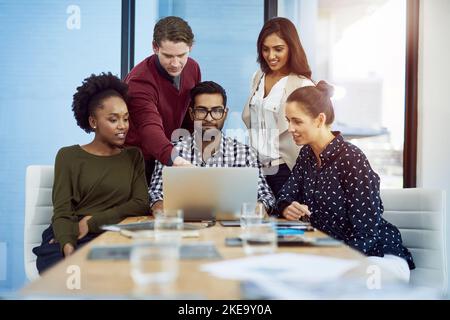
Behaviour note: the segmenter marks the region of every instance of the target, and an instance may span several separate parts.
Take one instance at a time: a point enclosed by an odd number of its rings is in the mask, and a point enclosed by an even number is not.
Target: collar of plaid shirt
[[[188,145],[192,145],[191,163],[195,164],[206,163],[210,158],[206,161],[203,161],[202,149],[201,147],[204,140],[203,139],[204,136],[202,132],[195,131],[191,137],[191,141]],[[221,159],[225,153],[226,143],[226,138],[222,131],[221,133],[220,144],[220,148],[216,151],[211,154],[211,158]],[[207,152],[208,150],[208,146],[205,150]]]

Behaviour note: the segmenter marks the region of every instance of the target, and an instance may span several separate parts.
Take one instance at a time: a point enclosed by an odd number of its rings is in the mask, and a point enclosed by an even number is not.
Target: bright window
[[[291,19],[297,26],[301,39],[309,58],[315,81],[326,80],[335,86],[334,104],[336,116],[334,129],[341,131],[345,137],[364,151],[375,171],[380,175],[382,187],[402,188],[403,184],[403,157],[405,98],[405,58],[406,36],[406,0],[306,0],[302,1],[278,0],[278,15]]]

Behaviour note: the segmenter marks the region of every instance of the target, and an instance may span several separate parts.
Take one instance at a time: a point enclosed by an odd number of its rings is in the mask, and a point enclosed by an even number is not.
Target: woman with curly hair
[[[72,254],[77,247],[90,241],[100,233],[102,225],[118,223],[128,216],[137,216],[147,214],[149,205],[143,157],[139,149],[134,147],[123,147],[129,126],[129,117],[126,103],[128,86],[110,73],[103,73],[86,78],[73,97],[72,109],[78,126],[88,133],[94,132],[94,139],[87,145],[75,145],[61,148],[57,154],[55,162],[55,171],[52,198],[54,210],[51,225],[43,232],[41,245],[33,250],[37,257],[37,267],[40,273],[63,258]]]

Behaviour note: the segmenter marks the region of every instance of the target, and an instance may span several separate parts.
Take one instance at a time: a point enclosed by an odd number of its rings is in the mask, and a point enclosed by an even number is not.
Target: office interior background
[[[446,129],[450,116],[450,97],[448,93],[450,42],[447,32],[450,28],[450,0],[419,1],[419,34],[417,92],[418,127],[413,128],[418,134],[411,139],[411,132],[405,132],[405,120],[410,112],[406,87],[406,48],[408,43],[407,10],[409,0],[246,0],[135,0],[135,14],[134,51],[131,60],[136,64],[152,53],[151,44],[153,26],[159,18],[170,15],[180,16],[189,22],[195,35],[195,42],[191,55],[201,66],[203,80],[212,80],[222,84],[228,93],[230,113],[225,126],[228,135],[235,136],[243,142],[247,141],[241,117],[241,112],[250,90],[251,77],[256,70],[256,39],[264,22],[265,6],[275,3],[277,15],[289,18],[295,23],[310,63],[315,81],[326,80],[335,86],[334,102],[336,117],[334,128],[364,151],[381,178],[382,188],[401,188],[413,184],[405,182],[405,144],[417,143],[416,164],[412,173],[417,187],[445,189],[450,204],[450,153],[448,143],[450,135]],[[33,164],[53,164],[56,153],[62,146],[88,143],[92,137],[77,127],[71,109],[72,95],[83,79],[91,74],[109,71],[121,77],[122,50],[122,0],[44,0],[38,1],[16,0],[0,0],[0,137],[0,293],[11,292],[21,288],[26,282],[23,264],[23,239],[25,172],[27,166]],[[447,235],[450,228],[447,221]]]

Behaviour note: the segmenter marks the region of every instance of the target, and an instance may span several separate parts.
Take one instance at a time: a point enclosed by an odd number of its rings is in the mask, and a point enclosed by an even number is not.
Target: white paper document
[[[359,265],[359,261],[334,258],[312,255],[289,253],[280,253],[261,256],[256,256],[237,259],[203,265],[201,269],[215,276],[227,279],[238,280],[252,283],[256,287],[259,294],[266,298],[273,299],[293,299],[304,298],[311,299],[316,297],[308,293],[299,292],[299,288],[320,285],[324,284],[327,285],[333,281],[337,281],[344,273]]]
[[[262,280],[266,278],[275,278],[279,280],[285,280],[312,282],[330,281],[338,278],[346,272],[358,265],[360,261],[312,255],[289,253],[274,254],[248,257],[220,262],[206,264],[201,267],[201,270],[208,272],[218,277],[237,280]]]

